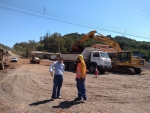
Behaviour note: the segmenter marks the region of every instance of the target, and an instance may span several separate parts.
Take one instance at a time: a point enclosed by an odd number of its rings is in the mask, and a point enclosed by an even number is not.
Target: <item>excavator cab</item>
[[[117,60],[123,63],[124,62],[128,61],[131,62],[131,56],[132,56],[131,52],[118,52]]]

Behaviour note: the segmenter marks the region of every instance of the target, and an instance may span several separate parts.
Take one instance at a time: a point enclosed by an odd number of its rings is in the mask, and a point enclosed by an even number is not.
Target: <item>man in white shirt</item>
[[[52,77],[54,77],[53,80],[54,84],[53,87],[52,100],[54,100],[56,98],[60,98],[61,100],[60,92],[61,86],[62,88],[63,79],[63,75],[65,68],[65,66],[63,62],[63,58],[62,57],[58,57],[58,61],[54,62],[55,63],[51,65],[49,69],[49,73],[50,72]],[[53,67],[55,70],[54,75],[53,72]]]

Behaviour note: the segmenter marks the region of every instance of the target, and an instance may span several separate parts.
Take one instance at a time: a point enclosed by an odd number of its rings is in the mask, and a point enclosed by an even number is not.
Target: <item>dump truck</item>
[[[111,60],[106,52],[100,51],[98,51],[100,50],[95,48],[89,47],[87,47],[79,54],[83,55],[86,65],[87,69],[90,73],[95,73],[96,67],[101,74],[105,73],[106,69],[107,68],[111,68]],[[73,53],[71,54],[60,54],[61,58],[62,56],[64,60],[65,68],[67,70],[74,71],[76,69],[77,63],[77,55],[78,57],[79,53]]]
[[[136,74],[140,74],[141,72],[141,68],[139,68],[145,66],[146,61],[144,61],[146,60],[141,58],[141,59],[134,57],[133,56],[131,51],[123,51],[120,46],[117,42],[99,33],[96,33],[98,32],[94,30],[92,31],[87,34],[86,34],[72,46],[72,51],[75,52],[83,51],[84,48],[81,46],[81,42],[82,43],[86,41],[91,38],[92,38],[100,42],[108,45],[116,50],[115,58],[112,59],[112,68],[109,70],[111,71],[125,73],[127,73],[131,75]]]

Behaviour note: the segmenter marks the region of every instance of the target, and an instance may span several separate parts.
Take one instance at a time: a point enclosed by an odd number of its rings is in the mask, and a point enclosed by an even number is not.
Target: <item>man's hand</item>
[[[51,76],[53,77],[53,72],[51,72]]]
[[[84,77],[81,78],[84,79],[85,79],[85,75]]]

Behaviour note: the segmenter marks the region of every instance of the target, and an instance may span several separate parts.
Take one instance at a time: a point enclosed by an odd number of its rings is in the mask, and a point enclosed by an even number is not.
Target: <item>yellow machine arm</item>
[[[100,34],[96,36],[93,36],[93,38],[103,43],[108,45],[116,50],[116,52],[122,52],[122,50],[119,44],[115,41],[114,41],[107,37],[102,35],[103,34]]]
[[[98,41],[108,45],[116,50],[116,52],[121,52],[122,50],[119,44],[116,42],[107,37],[102,35],[103,34],[97,33],[100,34],[95,36],[94,34],[98,32],[94,30],[85,35],[72,46],[72,51],[75,52],[82,52],[84,48],[81,46],[79,45],[82,43],[86,41],[90,38],[94,38],[94,39],[98,40]]]
[[[78,44],[80,44],[86,41],[90,38],[93,38],[94,35],[97,31],[94,30],[92,31],[87,34],[86,34],[72,46],[72,51],[75,52],[82,52],[84,48],[83,47]]]

